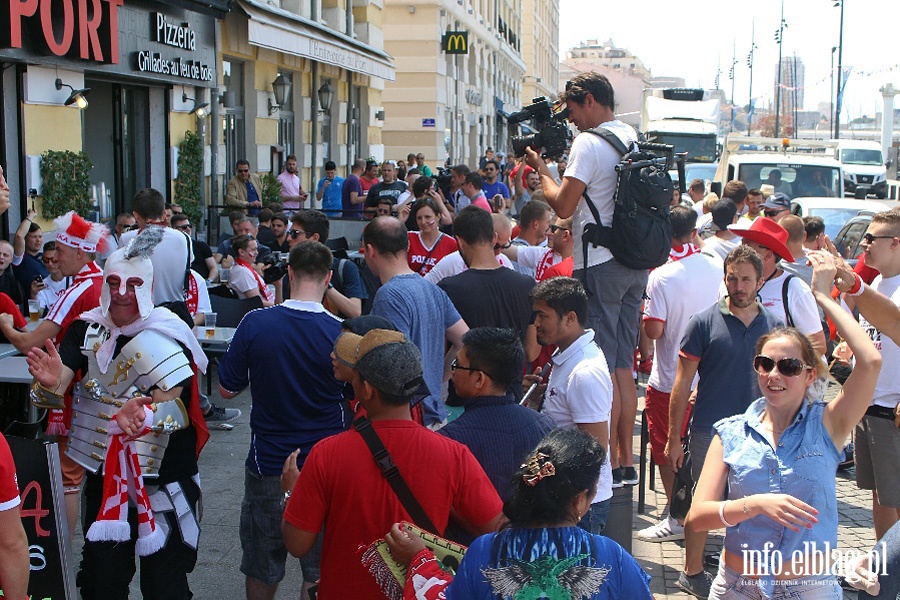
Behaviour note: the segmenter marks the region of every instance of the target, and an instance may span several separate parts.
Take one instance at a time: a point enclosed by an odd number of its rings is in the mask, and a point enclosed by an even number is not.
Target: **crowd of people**
[[[546,160],[533,148],[517,160],[487,150],[476,169],[459,164],[436,176],[420,152],[402,161],[356,162],[345,179],[329,161],[314,194],[322,210],[308,208],[293,155],[280,176],[283,202],[264,206],[258,179],[241,160],[226,195],[231,229],[213,247],[195,239],[190,219],[155,190],[142,190],[108,230],[71,212],[56,219],[56,241],[45,243],[29,212],[10,243],[0,243],[0,332],[28,358],[34,403],[49,409],[47,433],[58,436],[70,529],[80,520],[86,539],[77,581],[83,598],[127,598],[137,555],[145,598],[190,598],[187,576],[195,567],[200,532],[198,458],[211,427],[240,417],[228,401],[248,389],[251,400],[240,531],[247,599],[272,599],[284,575],[288,553],[300,558],[306,598],[418,598],[650,598],[649,577],[621,546],[604,536],[614,490],[638,483],[633,454],[638,394],[636,370],[649,370],[645,411],[652,453],[669,497],[677,477],[689,473],[696,489],[686,520],[667,516],[635,535],[653,543],[685,539],[685,560],[677,585],[700,598],[840,598],[840,589],[817,546],[836,545],[838,522],[834,475],[854,431],[858,486],[872,491],[875,537],[883,539],[900,519],[900,382],[891,366],[900,355],[900,211],[875,214],[864,239],[865,264],[854,271],[835,253],[819,218],[800,219],[785,212],[786,192],[731,181],[713,198],[699,181],[673,196],[670,219],[674,236],[668,262],[650,271],[625,267],[602,245],[582,241],[595,216],[584,197],[592,198],[602,225],[611,224],[620,153],[601,135],[576,135],[566,159]],[[208,362],[191,330],[211,311],[207,288],[215,285],[260,307],[245,314],[219,364],[217,404],[199,392],[198,378]],[[627,146],[638,139],[634,130],[614,117],[614,89],[603,75],[588,72],[570,81],[562,97],[579,132],[603,127]],[[365,219],[358,262],[334,254],[327,246],[333,218]],[[16,571],[22,547],[17,533],[0,545],[0,582],[7,597],[24,597],[27,577]],[[800,551],[802,568],[791,572],[745,572],[745,552],[767,545],[786,558]],[[470,548],[451,574],[416,532],[440,536]],[[11,460],[0,446],[0,519],[5,531],[19,511],[10,490]],[[81,455],[85,420],[110,420],[101,458]],[[715,579],[703,569],[707,531],[727,528]],[[852,370],[835,399],[825,402],[829,356]],[[376,547],[382,539],[407,573],[404,584],[386,575]],[[24,326],[31,300],[47,315],[33,332]],[[107,412],[84,417],[92,402]],[[146,436],[157,440],[147,464]],[[869,592],[879,583],[863,573]],[[271,276],[280,260],[286,273]]]

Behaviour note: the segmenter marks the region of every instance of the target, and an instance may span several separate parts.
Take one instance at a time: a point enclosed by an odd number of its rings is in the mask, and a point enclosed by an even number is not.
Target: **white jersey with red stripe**
[[[56,345],[60,343],[70,323],[79,318],[82,313],[99,306],[103,280],[103,270],[93,261],[83,267],[74,278],[71,285],[59,298],[45,318],[62,327],[56,339]]]

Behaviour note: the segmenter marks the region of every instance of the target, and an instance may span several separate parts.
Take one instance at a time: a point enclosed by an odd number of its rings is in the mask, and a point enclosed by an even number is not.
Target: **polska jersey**
[[[441,233],[438,239],[430,249],[425,246],[422,240],[420,232],[409,232],[409,237],[408,262],[410,269],[422,276],[426,275],[442,258],[459,249],[454,238],[445,234]]]

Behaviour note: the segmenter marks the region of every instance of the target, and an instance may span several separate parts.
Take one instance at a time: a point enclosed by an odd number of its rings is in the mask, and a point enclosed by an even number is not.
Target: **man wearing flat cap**
[[[502,519],[501,502],[492,484],[475,458],[467,448],[412,421],[409,408],[410,400],[423,382],[420,352],[401,332],[374,329],[362,336],[347,332],[337,339],[334,349],[335,360],[356,370],[352,383],[357,398],[366,410],[372,426],[412,493],[440,534],[444,533],[452,510],[455,520],[477,535],[495,530]],[[282,532],[287,549],[295,556],[304,555],[312,548],[318,532],[324,529],[318,598],[323,599],[383,599],[384,595],[375,579],[360,561],[360,549],[381,538],[394,522],[413,520],[383,475],[360,433],[354,429],[326,439],[315,445],[305,463],[288,502],[282,523]]]

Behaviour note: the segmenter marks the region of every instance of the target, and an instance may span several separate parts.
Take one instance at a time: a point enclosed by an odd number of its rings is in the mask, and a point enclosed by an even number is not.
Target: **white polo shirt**
[[[613,397],[612,384],[604,354],[594,342],[594,332],[589,329],[565,350],[551,359],[553,365],[544,397],[542,412],[550,416],[559,427],[574,427],[580,424],[606,423],[608,434]],[[601,469],[597,492],[592,504],[609,499],[612,495],[612,473],[609,458],[609,446],[607,442],[605,459]]]

